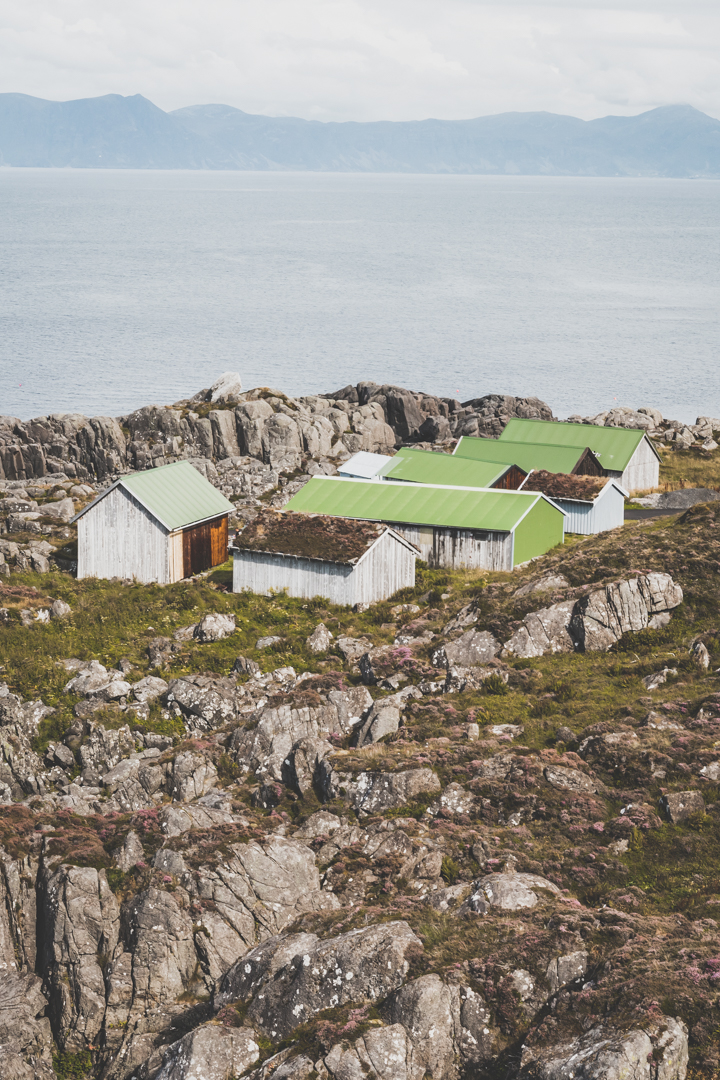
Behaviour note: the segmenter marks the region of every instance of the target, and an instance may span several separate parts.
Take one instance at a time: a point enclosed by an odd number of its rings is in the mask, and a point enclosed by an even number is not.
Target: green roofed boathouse
[[[186,460],[176,463],[121,477],[72,519],[78,523],[78,578],[128,578],[144,583],[154,582],[168,584],[226,562],[228,550],[228,515],[233,505]]]
[[[483,461],[431,451],[408,448],[402,448],[379,471],[377,476],[385,480],[482,488],[499,488],[517,491],[529,473],[510,462]]]
[[[542,554],[564,540],[564,513],[542,493],[399,482],[394,483],[314,476],[288,503],[285,510],[385,523],[419,549],[422,558],[434,567],[509,570]]]
[[[605,470],[597,457],[589,447],[561,446],[542,443],[527,443],[479,437],[462,436],[453,453],[453,457],[487,464],[512,462],[527,474],[533,471],[544,471],[552,473],[599,476],[605,475]]]
[[[588,424],[533,420],[513,418],[507,424],[497,441],[499,446],[524,444],[543,445],[568,449],[589,447],[597,457],[606,475],[619,480],[622,487],[631,493],[658,487],[660,457],[652,442],[643,430],[600,426]],[[552,469],[544,465],[535,468],[546,468],[550,471],[568,471]]]

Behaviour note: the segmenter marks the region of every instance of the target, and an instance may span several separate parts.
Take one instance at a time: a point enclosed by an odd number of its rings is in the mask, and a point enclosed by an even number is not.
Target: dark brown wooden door
[[[228,519],[226,515],[220,518],[189,528],[183,532],[183,577],[189,577],[221,564],[227,560],[228,532]]]

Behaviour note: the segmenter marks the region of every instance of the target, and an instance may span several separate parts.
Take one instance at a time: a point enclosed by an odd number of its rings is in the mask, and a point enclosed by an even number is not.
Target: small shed
[[[233,547],[233,592],[247,590],[260,594],[284,590],[291,596],[305,598],[320,596],[340,606],[377,602],[388,598],[400,589],[414,586],[417,549],[397,532],[383,525],[315,514],[287,513],[267,509],[238,534]]]
[[[383,467],[393,460],[391,456],[363,451],[359,451],[338,467],[338,475],[346,477],[365,479],[373,479],[379,474]]]
[[[532,470],[544,470],[554,473],[600,476],[605,475],[605,471],[597,456],[589,447],[557,446],[552,444],[503,441],[497,439],[462,436],[453,453],[456,457],[480,462],[493,463],[512,461],[516,467],[528,473]]]
[[[288,503],[286,509],[388,524],[420,550],[423,559],[434,567],[509,570],[549,550],[564,540],[564,513],[542,493],[414,483],[365,481],[330,477],[313,477]]]
[[[484,488],[518,489],[526,478],[528,472],[509,462],[488,462],[432,451],[403,448],[383,466],[378,475],[385,480]]]
[[[587,477],[538,471],[530,473],[523,487],[524,491],[541,491],[566,513],[565,532],[589,535],[623,526],[625,503],[628,494],[618,481],[609,477]]]
[[[529,420],[513,418],[508,423],[499,437],[498,443],[542,443],[559,447],[588,447],[596,454],[605,474],[619,480],[622,486],[630,493],[657,487],[659,482],[660,455],[644,430],[552,421]],[[546,466],[537,464],[537,468]]]
[[[226,561],[228,549],[228,515],[235,507],[186,460],[176,463],[121,477],[72,519],[78,526],[78,578],[133,578],[139,582],[167,584],[207,570]]]

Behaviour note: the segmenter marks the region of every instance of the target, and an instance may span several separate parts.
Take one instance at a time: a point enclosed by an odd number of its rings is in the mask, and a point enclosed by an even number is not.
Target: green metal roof
[[[535,493],[514,492],[496,489],[484,490],[434,486],[413,483],[362,481],[345,478],[314,477],[285,505],[287,510],[369,520],[454,528],[510,532],[542,497]]]
[[[580,448],[589,447],[597,454],[603,467],[615,471],[623,471],[627,466],[645,434],[644,430],[607,427],[592,425],[512,418],[500,434],[499,442],[528,443]]]
[[[464,436],[460,440],[454,452],[455,457],[495,463],[510,461],[525,471],[536,470],[544,470],[555,473],[571,473],[578,461],[585,447],[569,447],[544,444]]]
[[[233,505],[186,460],[121,477],[118,483],[127,490],[169,530],[173,531],[210,518],[228,513],[234,509]]]
[[[428,451],[403,448],[377,474],[387,480],[400,480],[420,483],[482,488],[489,487],[512,466],[511,462],[502,463],[481,461]]]

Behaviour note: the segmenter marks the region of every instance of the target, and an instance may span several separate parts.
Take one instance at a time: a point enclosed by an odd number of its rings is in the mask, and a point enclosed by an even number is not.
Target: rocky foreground
[[[232,1077],[352,1080],[496,1079],[675,1080],[717,1076],[719,1065],[720,752],[719,533],[713,504],[565,545],[513,574],[452,573],[419,567],[417,587],[362,612],[275,596],[232,595],[227,570],[165,588],[73,579],[71,514],[114,474],[97,468],[108,447],[69,435],[55,457],[42,442],[46,473],[5,480],[0,609],[0,1077],[226,1080]],[[297,415],[288,398],[258,396],[218,411],[211,402],[164,411],[183,424],[193,410],[212,434],[219,413],[237,434],[239,410],[269,402],[254,455],[201,456],[207,470],[231,487],[239,521],[283,500],[311,471],[331,469],[357,445],[361,387],[326,407],[348,417],[355,431],[334,432],[328,454],[301,445],[272,462],[268,430],[313,430],[322,410]],[[499,397],[462,422],[502,423],[511,410],[548,407]],[[362,448],[390,448],[407,437],[388,422],[388,387],[375,420],[392,432]],[[137,432],[124,418],[113,470],[128,468]],[[148,452],[168,446],[149,425]]]

